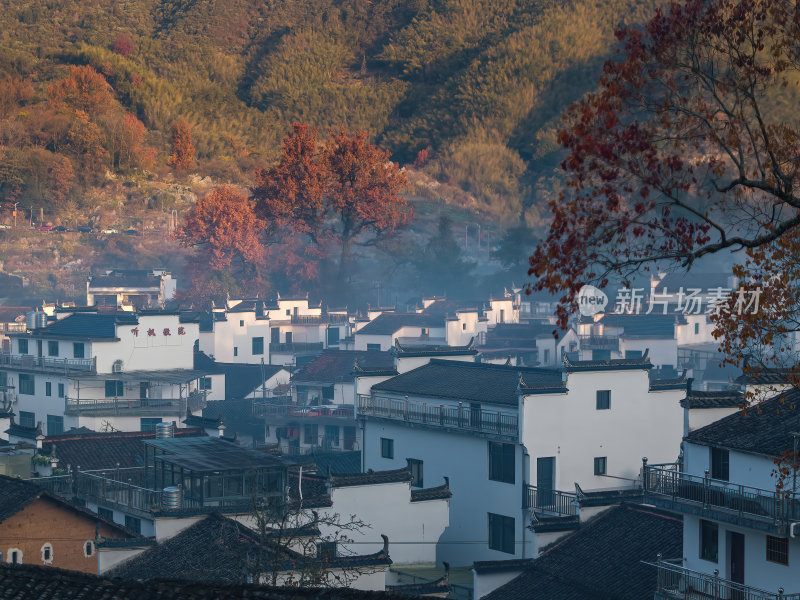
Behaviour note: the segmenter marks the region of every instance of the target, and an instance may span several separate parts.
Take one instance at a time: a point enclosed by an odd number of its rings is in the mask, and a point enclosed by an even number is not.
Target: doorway
[[[729,577],[731,581],[744,585],[745,553],[745,538],[744,534],[736,532],[729,532]]]

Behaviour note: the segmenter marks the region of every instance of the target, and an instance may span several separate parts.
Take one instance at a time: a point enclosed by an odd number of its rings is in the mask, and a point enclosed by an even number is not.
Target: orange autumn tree
[[[179,119],[172,124],[171,131],[171,153],[168,159],[168,165],[177,170],[184,171],[191,170],[194,166],[195,148],[193,143],[191,129],[189,123],[184,119]]]
[[[48,95],[52,104],[56,107],[66,106],[77,111],[81,111],[92,117],[110,110],[114,103],[114,99],[111,87],[103,76],[90,66],[79,66],[71,65],[68,78],[52,83],[48,88]]]
[[[390,153],[368,142],[366,132],[349,133],[344,130],[334,131],[323,145],[319,143],[317,130],[304,124],[295,124],[291,133],[283,140],[282,153],[277,165],[257,173],[257,184],[253,189],[256,210],[266,221],[271,237],[286,233],[307,235],[312,245],[325,254],[337,248],[339,281],[346,279],[353,245],[372,245],[379,236],[392,232],[409,223],[414,213],[400,194],[407,184],[405,172],[390,160]]]

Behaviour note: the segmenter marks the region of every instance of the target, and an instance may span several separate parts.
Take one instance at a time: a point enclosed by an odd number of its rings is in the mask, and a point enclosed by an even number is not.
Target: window
[[[704,520],[700,520],[700,558],[706,560],[713,562],[718,562],[718,541],[719,535],[718,528],[718,524]]]
[[[329,346],[338,344],[340,340],[340,332],[338,327],[334,327],[327,329],[327,342]]]
[[[598,390],[596,397],[596,410],[605,410],[610,409],[610,390]]]
[[[28,428],[36,428],[35,416],[35,412],[19,411],[19,422],[20,426]]]
[[[772,562],[788,566],[788,538],[780,538],[767,535],[766,538],[766,560]]]
[[[280,328],[274,327],[270,330],[271,339],[270,337],[271,344],[272,343],[277,345],[280,341]]]
[[[699,335],[699,323],[695,323],[694,326],[694,333],[695,335]]]
[[[47,415],[47,435],[49,436],[58,435],[64,432],[64,420],[63,416],[53,415]]]
[[[154,418],[140,418],[140,431],[144,432],[147,431],[154,431],[156,425],[162,422],[162,418]]]
[[[293,341],[293,333],[291,332],[286,332],[285,337],[286,344],[291,344]]]
[[[337,554],[337,541],[321,541],[317,543],[317,556],[322,559],[329,560],[336,558]]]
[[[233,355],[234,357],[238,356],[238,347],[234,347],[233,350]]]
[[[368,343],[366,349],[369,351],[380,351],[381,349],[381,345],[379,344],[372,343]]]
[[[264,337],[252,337],[252,355],[264,355]]]
[[[381,458],[394,459],[394,440],[387,438],[381,438]]]
[[[725,481],[729,481],[729,452],[727,449],[712,447],[710,451],[711,455],[711,478]]]
[[[607,457],[594,457],[594,475],[598,476],[607,475]]]
[[[421,488],[423,487],[423,461],[415,459],[407,459],[409,468],[411,472],[412,478],[411,486]]]
[[[52,356],[57,357],[59,354],[59,345],[58,341],[48,341],[48,356]]]
[[[201,377],[199,380],[199,389],[202,391],[210,391],[212,388],[212,381],[211,377]]]
[[[141,534],[141,521],[139,518],[133,517],[129,515],[125,515],[125,527],[133,531],[138,534]]]
[[[545,349],[544,352],[544,363],[549,363],[550,359],[550,351],[549,349]]]
[[[290,316],[291,315],[291,311],[290,309],[286,309],[286,311],[285,311],[287,316]]]
[[[304,424],[304,439],[305,443],[310,444],[317,445],[319,436],[318,428],[318,424]]]
[[[322,388],[322,400],[328,400],[333,401],[334,397],[334,386],[326,386]]]
[[[244,327],[244,320],[240,320],[239,323],[239,325],[240,327]]]
[[[514,444],[508,444],[493,442],[488,442],[489,456],[489,479],[494,481],[515,484],[515,452],[516,448]]]
[[[26,339],[19,339],[18,342],[18,349],[20,354],[28,354],[29,351],[28,346],[28,340]]]
[[[511,554],[515,554],[515,518],[509,517],[488,512],[489,548],[498,551]]]
[[[466,330],[466,323],[462,323],[462,331],[465,330]]]
[[[110,521],[114,521],[114,515],[112,510],[102,507],[98,507],[97,512],[99,516],[104,518]]]
[[[8,550],[7,558],[7,562],[11,564],[22,564],[23,553],[20,549],[16,548],[12,548]]]
[[[327,440],[328,447],[339,447],[339,425],[334,425],[332,426],[325,426],[325,437]]]
[[[45,384],[45,395],[49,397],[50,396],[52,396],[52,383],[48,380]]]
[[[76,342],[73,345],[73,357],[76,358],[81,358],[79,359],[85,358],[85,350],[84,343]]]
[[[35,379],[33,375],[29,374],[22,374],[22,372],[19,376],[19,393],[26,395],[35,395]]]
[[[65,395],[65,384],[59,382],[58,387],[58,397],[62,399]]]
[[[42,559],[42,563],[48,564],[52,563],[53,559],[53,549],[51,543],[46,543],[41,547]]]
[[[119,397],[124,395],[124,389],[123,382],[119,380],[105,380],[105,397],[110,398]]]
[[[86,541],[83,546],[84,553],[85,557],[90,557],[94,555],[95,547],[94,542],[90,541]],[[134,520],[139,521],[139,518]],[[126,519],[127,521],[127,516]]]

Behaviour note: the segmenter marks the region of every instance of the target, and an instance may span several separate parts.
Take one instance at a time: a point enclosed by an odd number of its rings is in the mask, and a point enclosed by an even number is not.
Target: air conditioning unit
[[[790,523],[789,529],[789,533],[791,538],[795,538],[800,537],[800,522],[792,522],[794,523]]]
[[[118,359],[113,362],[112,367],[112,372],[115,373],[122,373],[123,369],[123,361]]]

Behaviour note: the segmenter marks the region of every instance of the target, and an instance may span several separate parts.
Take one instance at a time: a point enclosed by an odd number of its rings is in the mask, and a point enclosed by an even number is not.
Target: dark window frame
[[[596,410],[610,410],[610,390],[597,390],[596,395]]]
[[[122,380],[105,380],[105,398],[116,398],[124,396],[124,384]]]
[[[728,449],[716,447],[710,447],[710,474],[712,479],[723,481],[729,481],[730,477],[730,454]]]
[[[52,396],[52,382],[50,381],[46,381],[45,384],[45,396],[49,397]]]
[[[494,513],[487,513],[488,539],[489,550],[490,549],[509,554],[515,554],[515,541],[516,534],[514,517],[511,517]]]
[[[29,339],[18,339],[18,350],[19,354],[25,355],[29,354]]]
[[[73,342],[73,357],[79,359],[85,358],[85,344],[81,342]]]
[[[59,345],[58,341],[49,340],[47,348],[48,348],[48,357],[59,357]]]
[[[252,355],[264,355],[264,340],[263,336],[259,336],[251,338],[251,345]]]
[[[714,522],[701,519],[699,529],[700,542],[699,547],[699,558],[711,562],[718,563],[719,557],[719,525]]]
[[[488,448],[488,463],[489,471],[488,476],[489,480],[511,484],[515,484],[516,454],[516,445],[498,442],[489,441],[487,446]]]
[[[789,538],[778,537],[767,535],[766,538],[766,561],[785,566],[789,566]]]
[[[408,467],[411,472],[412,478],[411,487],[423,488],[424,484],[424,463],[422,460],[409,458],[407,461]]]
[[[35,376],[32,374],[20,373],[18,376],[19,394],[24,395],[35,395]]]
[[[607,475],[607,457],[594,457],[594,476],[603,476]]]
[[[388,459],[394,459],[394,439],[390,438],[386,438],[380,437],[381,449],[381,457]]]

